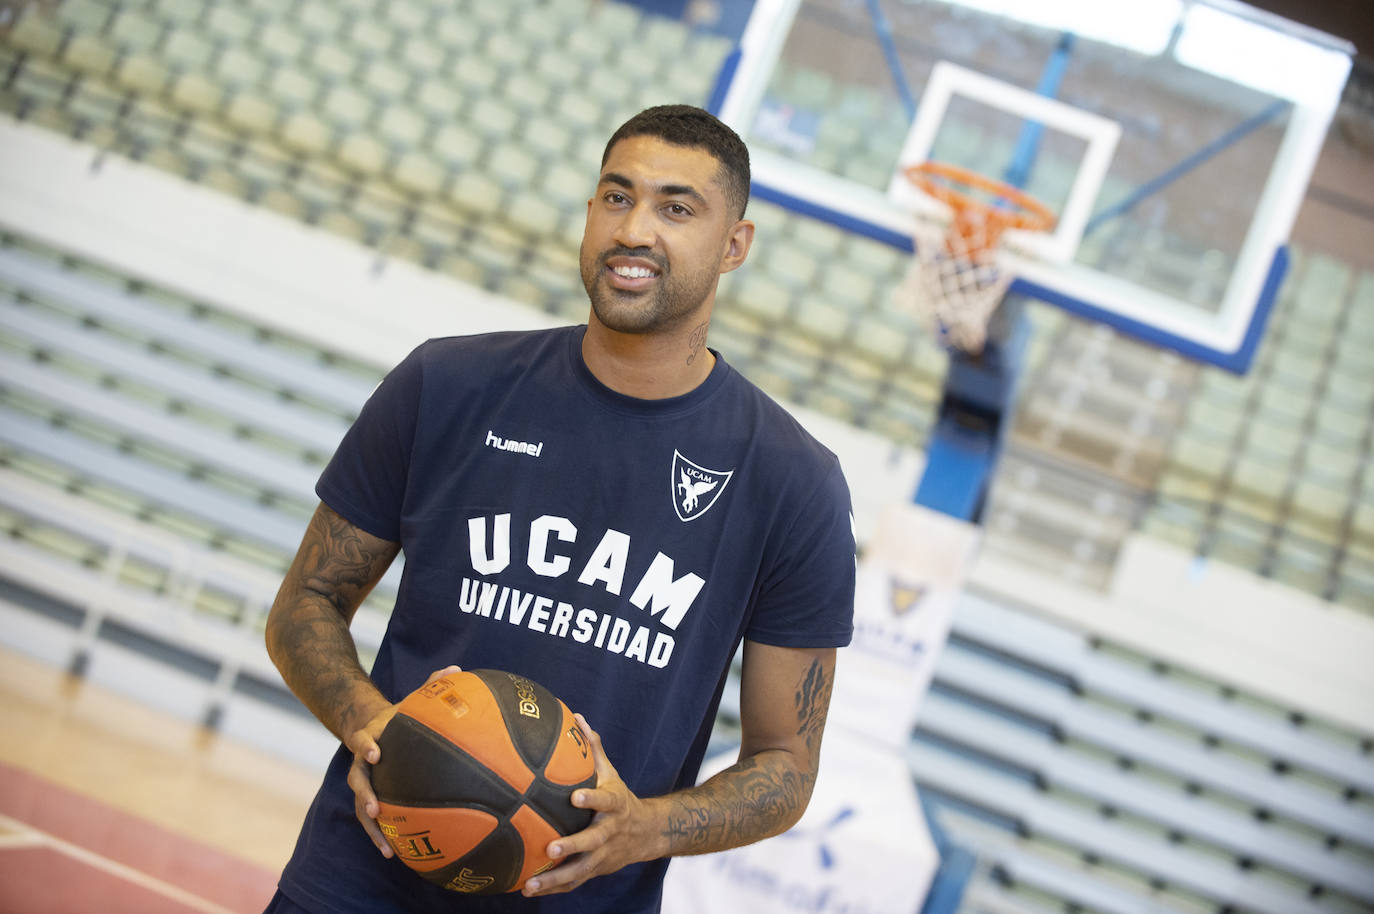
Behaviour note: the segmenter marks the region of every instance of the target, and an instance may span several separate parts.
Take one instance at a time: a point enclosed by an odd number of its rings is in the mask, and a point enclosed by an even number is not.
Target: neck
[[[582,356],[587,367],[600,382],[617,393],[641,399],[663,399],[682,395],[696,389],[710,374],[716,360],[705,345],[709,317],[681,330],[667,333],[630,334],[614,331],[599,323],[593,313],[589,318],[587,330],[582,342]]]

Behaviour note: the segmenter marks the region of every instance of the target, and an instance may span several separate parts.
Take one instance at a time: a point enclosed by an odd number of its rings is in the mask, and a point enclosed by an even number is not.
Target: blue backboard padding
[[[1241,374],[1248,371],[1257,352],[1290,262],[1288,247],[1282,244],[1276,250],[1264,284],[1239,347],[1233,351],[1215,349],[1161,330],[1155,326],[1108,311],[1041,286],[1017,279],[1011,286],[1011,291],[1037,298],[1080,316],[1106,324],[1141,341],[1171,349],[1191,359]]]
[[[705,109],[714,115],[719,116],[730,87],[742,57],[742,50],[740,46],[736,45],[722,63]]]

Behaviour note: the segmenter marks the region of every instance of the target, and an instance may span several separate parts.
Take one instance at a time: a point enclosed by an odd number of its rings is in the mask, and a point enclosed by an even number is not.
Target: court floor
[[[0,648],[0,911],[5,914],[139,912],[143,914],[261,912],[272,892],[320,774],[268,757],[173,717],[158,713],[14,652]]]

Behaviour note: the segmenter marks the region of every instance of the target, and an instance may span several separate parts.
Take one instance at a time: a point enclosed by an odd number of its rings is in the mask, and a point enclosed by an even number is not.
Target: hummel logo
[[[527,454],[537,458],[541,455],[544,442],[533,443],[504,439],[496,435],[488,429],[485,444],[498,450],[516,453]]]

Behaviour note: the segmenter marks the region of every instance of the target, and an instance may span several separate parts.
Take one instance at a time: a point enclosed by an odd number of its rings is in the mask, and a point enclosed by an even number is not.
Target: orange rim
[[[1016,187],[962,167],[934,161],[929,161],[904,168],[906,178],[928,195],[948,205],[954,210],[956,225],[967,225],[972,222],[982,222],[987,226],[988,244],[993,245],[1003,229],[1047,232],[1056,222],[1055,214],[1040,201]],[[1009,201],[1016,209],[1009,209],[977,199],[949,185],[956,184],[982,191],[1000,200]]]

